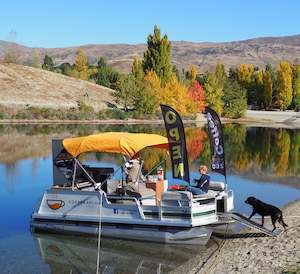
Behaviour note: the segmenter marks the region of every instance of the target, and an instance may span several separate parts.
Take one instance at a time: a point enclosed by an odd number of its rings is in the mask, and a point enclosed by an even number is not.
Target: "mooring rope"
[[[196,269],[195,273],[199,273],[199,271],[201,271],[204,267],[213,257],[218,251],[219,253],[224,246],[227,238],[227,237],[229,222],[228,224],[227,222],[226,227],[225,233],[223,237],[223,240],[220,245],[215,239],[213,239],[216,244],[217,244],[217,248],[211,252],[211,255],[210,253],[208,257],[201,265],[201,266]],[[209,270],[211,268],[210,266]]]
[[[101,227],[102,211],[102,191],[100,188],[99,192],[100,196],[99,214],[98,231],[98,235],[97,252],[97,263],[96,274],[99,274],[100,262],[100,257],[101,241]]]

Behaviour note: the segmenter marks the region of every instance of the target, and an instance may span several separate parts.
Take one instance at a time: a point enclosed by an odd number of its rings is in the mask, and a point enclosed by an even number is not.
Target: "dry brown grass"
[[[24,107],[27,105],[38,107],[55,108],[55,109],[77,107],[77,101],[83,101],[87,104],[93,107],[95,111],[106,109],[108,104],[115,104],[112,95],[113,91],[114,90],[85,81],[73,78],[56,73],[40,69],[14,64],[0,64],[0,104],[6,106],[19,108]],[[88,98],[83,95],[88,93]]]

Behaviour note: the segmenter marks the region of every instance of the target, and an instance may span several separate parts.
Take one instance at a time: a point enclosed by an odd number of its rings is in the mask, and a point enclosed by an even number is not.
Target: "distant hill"
[[[258,66],[263,67],[268,63],[275,65],[280,61],[285,60],[295,63],[300,63],[300,35],[293,35],[295,36],[257,38],[248,40],[222,43],[197,43],[181,41],[182,42],[172,42],[172,62],[180,69],[185,68],[189,68],[191,64],[197,65],[199,71],[204,71],[213,69],[218,62],[222,62],[228,68],[243,63],[251,63]],[[126,72],[130,71],[132,62],[135,57],[141,57],[146,48],[145,44],[132,45],[122,44],[113,44],[111,45],[85,45],[81,46],[89,58],[90,63],[95,63],[100,56],[105,57],[112,66],[121,71]],[[56,64],[60,64],[64,62],[74,63],[75,54],[79,47],[55,48],[31,48],[16,44],[3,41],[0,41],[0,60],[8,50],[16,50],[19,63],[30,63],[34,59],[40,58],[41,62],[46,53],[53,57]]]
[[[9,107],[23,107],[27,105],[40,107],[55,108],[66,108],[77,107],[77,101],[83,101],[87,104],[93,106],[96,111],[98,110],[107,108],[107,106],[115,104],[112,96],[113,90],[93,83],[77,79],[60,74],[44,70],[21,65],[9,64],[0,64],[0,104]]]

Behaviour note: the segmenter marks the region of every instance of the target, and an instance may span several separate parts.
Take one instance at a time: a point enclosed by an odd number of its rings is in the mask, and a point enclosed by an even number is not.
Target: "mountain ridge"
[[[172,47],[172,62],[180,69],[188,69],[193,64],[197,66],[200,72],[213,69],[218,62],[223,63],[227,69],[230,67],[239,65],[241,63],[250,63],[256,66],[263,67],[268,63],[276,66],[281,60],[286,60],[293,63],[300,63],[300,34],[289,36],[274,36],[253,38],[239,41],[221,42],[200,42],[178,41],[171,41]],[[0,60],[4,57],[7,51],[16,51],[18,62],[23,64],[27,64],[31,62],[34,57],[39,56],[41,62],[46,53],[52,57],[56,65],[66,62],[73,63],[75,58],[76,52],[79,48],[83,48],[91,64],[95,64],[100,57],[105,57],[109,64],[118,70],[126,73],[130,72],[131,67],[133,60],[137,57],[141,58],[146,48],[146,44],[91,44],[60,48],[50,48],[28,47],[18,44],[0,40]]]

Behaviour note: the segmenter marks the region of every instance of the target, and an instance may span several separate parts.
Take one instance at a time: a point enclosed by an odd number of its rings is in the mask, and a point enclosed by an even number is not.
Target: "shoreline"
[[[242,124],[248,126],[270,127],[287,128],[300,128],[300,113],[291,111],[256,111],[248,110],[243,118],[233,119],[221,118],[222,123],[235,123]],[[17,119],[4,119],[0,120],[0,124],[93,124],[97,125],[108,124],[113,124],[118,125],[125,124],[129,125],[140,124],[151,124],[156,125],[164,123],[162,119],[156,118],[158,119],[116,119],[94,120],[59,120],[43,119],[39,120]],[[183,122],[187,124],[195,124],[200,127],[207,124],[206,117],[202,114],[198,114],[196,119],[183,119]]]
[[[300,199],[297,200],[289,203],[283,207],[283,217],[288,226],[287,231],[282,233],[276,237],[259,237],[245,238],[227,239],[223,242],[219,238],[217,246],[214,250],[210,250],[209,254],[202,254],[197,256],[185,265],[173,273],[193,273],[204,274],[243,273],[293,273],[299,273],[300,269]],[[250,228],[244,228],[242,232],[248,233]],[[270,225],[270,220],[266,218],[266,223]],[[283,228],[278,224],[276,225],[280,228]]]

